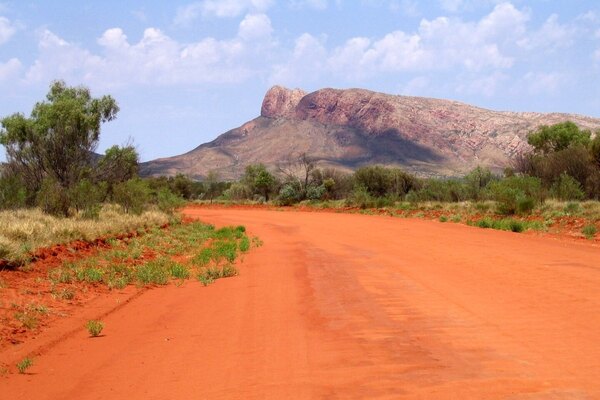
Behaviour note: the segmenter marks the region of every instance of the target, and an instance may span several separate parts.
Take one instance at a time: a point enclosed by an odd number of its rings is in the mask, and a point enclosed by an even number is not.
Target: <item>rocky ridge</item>
[[[454,101],[416,97],[391,95],[360,89],[322,89],[308,94],[301,90],[274,86],[265,95],[259,117],[183,155],[153,161],[142,164],[142,172],[148,175],[172,175],[179,172],[201,179],[210,170],[217,170],[225,180],[241,176],[246,165],[261,162],[273,167],[296,154],[305,152],[318,160],[319,165],[351,170],[361,165],[377,163],[400,166],[417,174],[443,176],[462,174],[480,164],[499,170],[509,165],[516,155],[528,149],[526,138],[528,133],[540,126],[571,120],[583,128],[593,130],[600,129],[600,119],[571,114],[492,111]]]

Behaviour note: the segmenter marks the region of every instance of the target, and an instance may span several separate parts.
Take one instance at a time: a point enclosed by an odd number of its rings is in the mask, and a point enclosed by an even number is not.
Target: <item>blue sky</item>
[[[71,85],[88,85],[95,95],[112,94],[122,107],[118,119],[104,126],[99,150],[133,139],[144,160],[183,153],[258,115],[264,92],[275,83],[310,91],[325,87],[359,87],[388,93],[453,99],[496,110],[572,112],[600,117],[600,5],[598,1],[495,0],[245,0],[157,1],[145,2],[120,0],[89,1],[75,0],[35,1],[20,0],[0,2],[0,115],[30,111],[34,103],[44,98],[51,80],[62,79]]]

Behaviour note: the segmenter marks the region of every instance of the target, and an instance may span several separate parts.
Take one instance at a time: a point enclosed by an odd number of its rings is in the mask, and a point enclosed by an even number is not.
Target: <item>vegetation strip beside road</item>
[[[218,279],[238,275],[238,270],[234,263],[253,246],[260,246],[259,238],[249,238],[243,226],[216,228],[213,226],[196,221],[175,224],[162,228],[156,226],[139,235],[107,240],[108,248],[99,248],[94,251],[81,254],[66,252],[51,260],[42,260],[11,270],[0,271],[0,318],[2,325],[0,332],[0,348],[12,343],[19,343],[32,335],[38,334],[42,328],[49,325],[57,317],[66,315],[76,306],[85,304],[92,294],[123,290],[129,285],[135,285],[139,288],[164,285],[173,282],[179,285],[189,279],[196,279],[205,286]],[[12,366],[4,366],[5,369],[11,370]]]

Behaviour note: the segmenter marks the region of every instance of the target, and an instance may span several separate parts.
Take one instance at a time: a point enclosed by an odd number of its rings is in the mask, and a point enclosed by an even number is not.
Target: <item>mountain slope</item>
[[[389,95],[360,89],[337,90],[323,89],[307,94],[298,89],[290,90],[276,85],[265,94],[259,117],[221,135],[216,139],[182,155],[150,161],[141,165],[143,175],[171,175],[183,173],[195,178],[202,178],[211,170],[217,171],[223,179],[234,179],[241,175],[246,165],[260,162],[273,167],[301,153],[306,153],[317,160],[319,165],[351,170],[366,164],[396,165],[421,175],[459,175],[481,164],[497,170],[508,166],[517,154],[527,149],[526,135],[542,124],[548,125],[569,120],[586,129],[600,129],[600,119],[570,114],[496,112],[453,101],[415,97]]]

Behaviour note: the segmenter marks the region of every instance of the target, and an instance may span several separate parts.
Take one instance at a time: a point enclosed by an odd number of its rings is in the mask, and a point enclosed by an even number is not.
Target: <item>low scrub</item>
[[[69,218],[56,217],[45,213],[38,209],[23,209],[8,211],[0,211],[0,258],[16,264],[27,262],[33,253],[41,248],[77,240],[91,241],[100,237],[154,227],[169,223],[170,217],[161,211],[147,211],[138,216],[126,213],[118,206],[105,205],[99,212],[97,219],[89,219],[82,216]]]
[[[104,327],[104,323],[100,321],[96,320],[91,320],[86,323],[86,328],[88,331],[91,337],[99,337]]]
[[[141,236],[119,241],[111,241],[112,248],[103,250],[95,256],[72,262],[66,261],[59,267],[49,271],[48,277],[55,291],[59,294],[62,286],[77,282],[93,285],[103,284],[112,289],[122,289],[133,282],[139,286],[164,285],[173,279],[183,281],[195,275],[203,284],[210,284],[216,279],[237,275],[237,270],[233,265],[243,252],[247,252],[251,246],[258,246],[261,242],[256,238],[250,239],[246,234],[245,227],[241,226],[216,229],[211,225],[194,222],[173,225],[166,229],[153,229]],[[173,260],[172,256],[179,256],[178,261]],[[184,261],[179,261],[185,253]]]

